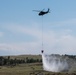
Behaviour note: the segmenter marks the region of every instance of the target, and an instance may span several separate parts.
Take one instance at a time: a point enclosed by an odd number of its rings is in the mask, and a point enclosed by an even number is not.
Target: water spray
[[[67,71],[68,69],[68,64],[66,60],[67,59],[63,59],[62,56],[54,55],[45,55],[42,50],[42,57],[43,69],[46,71],[59,72],[63,71]]]

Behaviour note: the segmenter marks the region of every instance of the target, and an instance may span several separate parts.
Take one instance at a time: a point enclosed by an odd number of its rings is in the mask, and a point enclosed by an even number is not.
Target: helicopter
[[[40,13],[37,15],[42,16],[46,14],[51,12],[48,11],[50,10],[49,7],[47,11],[44,11],[44,8],[42,11],[34,10],[32,10]]]

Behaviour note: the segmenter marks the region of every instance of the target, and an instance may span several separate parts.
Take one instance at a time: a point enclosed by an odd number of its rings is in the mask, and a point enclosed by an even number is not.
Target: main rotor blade
[[[33,11],[37,12],[41,12],[38,10],[33,10]]]

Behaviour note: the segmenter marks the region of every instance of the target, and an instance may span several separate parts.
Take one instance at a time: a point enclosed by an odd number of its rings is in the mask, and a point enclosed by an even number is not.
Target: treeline
[[[0,56],[0,66],[10,66],[11,65],[11,66],[14,66],[18,64],[27,64],[27,63],[42,63],[42,59],[41,56],[39,58],[33,58],[33,57],[29,58],[28,56],[24,58],[17,58],[17,57],[6,56],[8,57]],[[64,58],[68,57],[68,59],[73,59],[73,60],[76,60],[76,55],[67,55],[66,53],[65,55],[59,55],[59,54],[51,54],[52,56],[63,57]],[[34,56],[34,57],[36,57]]]
[[[70,59],[76,59],[76,55],[70,55],[64,54],[66,55],[55,54],[51,54],[51,56],[63,57],[68,57]]]
[[[69,55],[65,54],[65,56],[69,58],[76,59],[76,55]]]
[[[19,59],[15,58],[11,59],[9,55],[7,58],[2,56],[0,56],[0,66],[16,66],[17,64],[21,64],[26,63],[24,64],[29,63],[41,63],[42,61],[42,59],[35,59],[26,57],[25,59]]]
[[[42,61],[42,59],[35,59],[26,57],[25,63],[34,63],[38,62],[41,63]]]

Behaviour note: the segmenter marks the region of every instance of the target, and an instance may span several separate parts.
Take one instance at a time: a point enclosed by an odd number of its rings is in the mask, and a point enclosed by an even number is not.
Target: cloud
[[[74,37],[70,35],[68,35],[62,36],[58,38],[55,36],[50,37],[52,36],[49,34],[51,36],[46,37],[44,41],[43,40],[44,46],[43,44],[43,48],[46,54],[47,53],[51,53],[49,54],[53,53],[57,54],[55,53],[60,54],[75,54],[76,52],[76,45],[75,47],[76,43],[76,37]],[[6,51],[10,53],[8,54],[12,53],[11,54],[13,53],[14,54],[40,54],[40,52],[42,48],[41,44],[42,42],[38,41],[33,42],[29,41],[31,42],[17,43],[0,43],[0,50]]]
[[[0,43],[0,51],[2,51],[3,50],[6,55],[5,51],[9,52],[7,53],[16,54],[37,54],[37,51],[39,55],[40,52],[38,51],[39,49],[39,43],[33,42],[29,43],[10,43],[12,44],[8,43]]]
[[[62,21],[52,22],[50,23],[51,25],[60,27],[65,26],[76,26],[76,18],[71,18],[73,19],[69,19]]]
[[[5,34],[3,32],[0,32],[0,37],[1,37]]]
[[[27,34],[31,36],[30,37],[32,36],[37,39],[33,41],[32,40],[28,42],[17,42],[5,43],[7,42],[3,43],[0,43],[0,50],[4,50],[5,52],[5,50],[9,52],[11,51],[11,53],[18,54],[39,54],[41,49],[42,49],[42,29],[41,31],[40,26],[37,22],[37,25],[36,23],[29,25],[28,24],[24,25],[16,25],[18,24],[7,25],[7,27],[5,27],[5,29],[12,33],[22,35],[20,36],[25,35]],[[74,21],[76,24],[75,19],[72,21],[73,20],[69,21],[71,20],[61,23],[63,22],[59,23],[60,27],[62,26],[61,31],[53,30],[53,29],[51,30],[50,28],[43,31],[43,48],[45,51],[45,53],[50,53],[51,55],[51,53],[66,54],[75,54],[76,52],[76,45],[75,47],[76,43],[76,36],[71,34],[73,33],[73,30],[69,28],[63,29],[63,25],[67,25],[68,23],[68,26],[71,22],[71,25]]]
[[[58,44],[56,45],[59,50],[61,50],[61,53],[70,54],[72,53],[72,55],[75,51],[76,53],[76,45],[75,47],[76,41],[76,37],[69,35],[64,35],[60,37],[57,41]]]
[[[34,24],[32,28],[32,26],[29,27],[29,25],[9,25],[4,28],[6,29],[10,32],[13,32],[11,33],[22,35],[20,34],[25,35],[29,35],[39,39],[40,37],[41,39],[41,33],[42,35],[41,29],[37,28]]]

